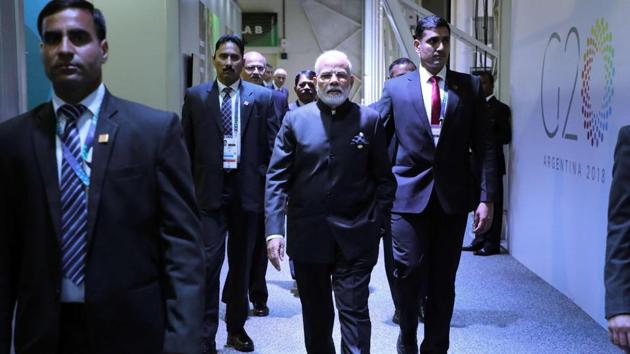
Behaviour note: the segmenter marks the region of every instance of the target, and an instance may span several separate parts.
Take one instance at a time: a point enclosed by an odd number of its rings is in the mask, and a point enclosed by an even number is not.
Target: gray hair
[[[348,68],[348,74],[352,74],[352,65],[346,54],[340,51],[336,50],[330,50],[321,54],[317,59],[314,66],[315,71],[318,76],[320,74],[322,61],[325,59],[332,58],[338,59],[345,62]]]

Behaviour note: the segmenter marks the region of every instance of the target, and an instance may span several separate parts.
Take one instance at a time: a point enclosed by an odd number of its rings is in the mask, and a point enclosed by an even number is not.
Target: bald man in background
[[[288,96],[289,94],[288,90],[284,85],[287,77],[287,73],[286,70],[282,68],[279,68],[274,71],[273,76],[273,85],[275,90],[281,92],[288,100]]]
[[[249,300],[252,304],[252,315],[259,317],[265,317],[269,315],[269,309],[267,305],[268,295],[268,291],[265,278],[268,262],[266,252],[266,245],[264,231],[264,219],[258,220],[255,227],[254,247],[250,262],[250,266],[247,279],[248,287]],[[243,56],[243,69],[241,72],[241,79],[246,82],[264,87],[264,74],[266,66],[266,59],[261,53],[254,51],[248,51]],[[277,117],[282,118],[288,109],[285,97],[279,92],[271,89],[266,92],[271,92],[274,111]],[[229,272],[226,281],[223,294],[223,301],[227,302],[235,274]],[[236,276],[242,276],[241,273]]]

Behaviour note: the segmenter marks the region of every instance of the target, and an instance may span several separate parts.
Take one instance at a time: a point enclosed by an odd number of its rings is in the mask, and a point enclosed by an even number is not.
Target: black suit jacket
[[[88,249],[85,280],[85,304],[87,328],[92,354],[160,353],[164,350],[180,353],[197,353],[200,345],[203,299],[202,287],[204,276],[203,258],[200,239],[200,226],[195,204],[190,168],[177,116],[120,99],[106,93],[98,120],[88,196]],[[60,238],[61,206],[55,147],[55,117],[51,103],[46,103],[25,114],[0,125],[0,274],[0,353],[8,354],[11,340],[11,319],[16,302],[15,345],[17,354],[55,353],[58,348],[61,272]],[[108,142],[98,143],[100,134],[108,134]]]
[[[435,146],[429,122],[423,102],[419,74],[417,70],[386,81],[381,99],[372,105],[385,119],[389,116],[387,129],[391,134],[393,172],[396,177],[398,185],[392,211],[399,213],[421,213],[427,205],[432,193],[436,193],[442,207],[447,214],[465,213],[473,209],[476,194],[473,186],[474,176],[470,162],[472,150],[478,152],[482,159],[481,192],[479,196],[481,201],[492,201],[494,197],[496,178],[496,151],[489,128],[488,119],[483,111],[478,78],[448,70],[446,76],[446,84],[448,88],[448,98],[444,122],[438,144]]]
[[[223,152],[224,136],[219,105],[218,86],[216,82],[202,84],[187,90],[182,115],[182,123],[186,140],[192,163],[193,176],[195,183],[198,202],[202,211],[216,211],[222,207],[223,180],[224,176],[223,163]],[[265,175],[273,146],[273,142],[278,131],[279,123],[272,98],[272,91],[261,86],[241,81],[240,98],[241,145],[238,181],[242,208],[248,211],[263,212]]]
[[[276,116],[279,120],[281,122],[285,115],[288,110],[288,97],[284,95],[281,91],[272,90],[272,97],[274,105],[274,108]]]
[[[503,146],[511,142],[511,124],[510,120],[511,116],[511,112],[510,107],[493,97],[486,101],[485,106],[491,130],[494,135],[494,140],[496,144],[497,158],[497,173],[503,176],[506,172],[506,167]]]
[[[285,97],[288,101],[289,92],[287,88],[288,87],[282,86],[284,87],[279,88],[277,91],[281,92]]]
[[[613,174],[610,191],[608,215],[608,233],[606,247],[606,256],[604,276],[605,280],[605,314],[607,318],[620,314],[630,314],[630,126],[624,126],[619,132],[618,141],[615,149],[614,158]]]
[[[293,259],[304,262],[332,262],[335,258],[335,250],[337,244],[347,259],[354,259],[373,247],[378,247],[379,230],[388,218],[396,186],[387,154],[385,134],[377,113],[371,109],[347,101],[334,112],[320,102],[307,104],[287,114],[277,137],[267,176],[266,197],[266,235],[284,234],[284,222],[287,215],[288,254]]]

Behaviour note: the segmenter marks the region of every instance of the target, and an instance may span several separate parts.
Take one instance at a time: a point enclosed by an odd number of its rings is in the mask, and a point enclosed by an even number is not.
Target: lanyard
[[[63,157],[70,165],[72,169],[79,178],[86,188],[89,188],[89,177],[80,162],[85,162],[88,168],[90,164],[88,161],[88,154],[94,143],[94,137],[96,128],[96,124],[98,119],[98,115],[94,115],[91,120],[90,125],[86,139],[81,148],[81,155],[80,160],[77,160],[62,139],[63,132],[59,120],[57,126],[57,133],[62,145]]]
[[[233,129],[232,136],[236,138],[237,136],[240,132],[239,121],[240,121],[239,117],[240,109],[240,85],[238,90],[234,93],[236,94],[235,99],[233,112],[232,119],[232,125]]]
[[[446,81],[444,79],[444,93],[443,97],[441,97],[440,117],[441,119],[445,119],[446,107],[448,95],[448,90]]]

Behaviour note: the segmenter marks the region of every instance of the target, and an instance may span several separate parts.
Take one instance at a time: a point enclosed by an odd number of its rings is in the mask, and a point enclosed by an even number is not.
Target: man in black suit
[[[486,233],[478,233],[470,245],[463,247],[462,250],[467,251],[474,251],[474,254],[480,256],[488,256],[500,253],[500,243],[502,228],[503,204],[503,177],[506,172],[505,158],[503,151],[503,145],[509,144],[511,140],[510,108],[505,104],[499,101],[494,95],[494,78],[490,72],[483,72],[479,74],[479,78],[482,91],[485,98],[485,108],[486,114],[489,120],[490,129],[494,136],[495,144],[495,149],[497,153],[497,180],[494,207],[493,222],[491,227]],[[473,163],[478,166],[480,161],[475,161],[477,156],[473,155]],[[479,167],[473,167],[477,170]]]
[[[294,90],[297,96],[297,100],[289,104],[288,111],[294,110],[301,106],[309,103],[315,101],[317,97],[316,93],[315,84],[315,79],[316,75],[314,71],[310,70],[301,70],[295,77],[295,83]]]
[[[626,126],[620,129],[614,156],[613,174],[609,198],[608,221],[608,233],[606,247],[606,256],[604,277],[606,293],[605,298],[605,314],[608,321],[608,326],[611,342],[623,349],[626,353],[630,353],[630,126]]]
[[[397,77],[412,71],[418,70],[416,66],[410,59],[405,57],[401,57],[393,61],[390,65],[388,69],[389,79]]]
[[[263,86],[270,89],[274,89],[273,78],[273,74],[274,70],[273,66],[269,63],[267,62],[265,66],[265,68],[263,76]]]
[[[205,352],[216,352],[215,339],[218,323],[219,277],[224,255],[226,233],[230,235],[227,246],[229,271],[223,298],[226,303],[227,345],[241,351],[254,351],[254,343],[243,328],[249,312],[248,293],[250,273],[257,238],[263,237],[260,230],[264,222],[263,206],[265,175],[279,122],[274,110],[271,90],[240,80],[239,76],[243,67],[244,44],[237,35],[224,35],[216,42],[213,60],[218,79],[187,89],[182,116],[184,133],[191,159],[198,203],[201,211],[202,233],[207,259],[207,296],[203,335]]]
[[[102,82],[101,66],[108,57],[105,20],[101,12],[84,0],[58,0],[49,2],[39,14],[38,27],[42,40],[41,49],[45,71],[53,86],[52,100],[0,125],[0,354],[10,353],[13,311],[15,307],[15,354],[59,353],[66,354],[198,353],[200,344],[201,312],[203,308],[203,257],[199,236],[200,228],[189,165],[178,116],[117,98],[109,93]]]
[[[384,264],[389,287],[395,309],[394,314],[392,317],[392,323],[399,324],[399,320],[400,312],[398,308],[398,293],[395,280],[394,269],[393,250],[391,232],[385,232],[383,235],[383,244]],[[416,65],[409,59],[404,57],[395,60],[389,65],[388,72],[388,80],[416,70],[417,69]],[[385,118],[385,125],[392,130],[389,134],[393,134],[393,124],[388,124],[387,120],[392,119],[390,115]],[[419,313],[419,319],[423,322],[423,301],[421,301],[421,305]],[[369,107],[377,108],[376,102]],[[426,277],[423,277],[423,284],[426,284]],[[394,148],[390,145],[390,149]]]
[[[268,65],[266,65],[266,58],[261,53],[254,51],[249,51],[244,54],[244,59],[245,65],[241,74],[243,80],[268,88],[272,91],[272,95],[274,107],[277,116],[281,121],[288,110],[288,103],[287,96],[281,92],[273,88],[273,83],[271,87],[265,85],[264,76],[265,76]]]
[[[477,233],[483,233],[490,227],[496,175],[494,144],[489,136],[487,119],[482,113],[482,97],[477,79],[469,75],[451,71],[446,68],[450,45],[450,29],[446,20],[436,16],[430,16],[419,20],[415,32],[414,46],[419,57],[421,66],[418,70],[386,81],[382,97],[375,106],[384,118],[391,113],[389,124],[394,124],[393,145],[393,171],[398,183],[392,214],[392,234],[400,313],[400,332],[397,347],[399,353],[418,353],[416,338],[419,290],[423,273],[428,276],[424,337],[421,347],[421,353],[446,353],[449,346],[449,328],[455,297],[455,277],[459,263],[468,212],[474,207],[473,200],[481,200],[475,212],[473,229]],[[482,164],[481,170],[480,195],[475,197],[470,159],[470,150],[479,154]]]
[[[369,353],[371,329],[368,307],[370,273],[377,260],[380,232],[387,224],[396,184],[391,172],[383,127],[376,111],[348,101],[348,96],[353,83],[351,65],[346,55],[338,51],[327,51],[316,60],[318,102],[288,113],[277,136],[268,172],[265,198],[267,249],[272,264],[279,270],[284,256],[285,215],[287,216],[288,254],[293,259],[302,307],[306,352],[320,354],[335,353],[332,337],[334,318],[332,291],[336,301],[341,327],[341,352],[346,353]]]

